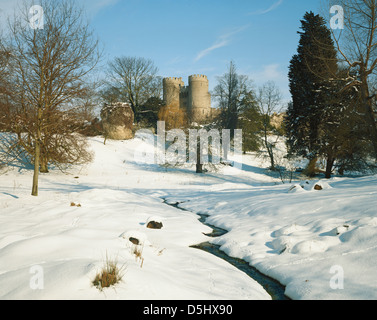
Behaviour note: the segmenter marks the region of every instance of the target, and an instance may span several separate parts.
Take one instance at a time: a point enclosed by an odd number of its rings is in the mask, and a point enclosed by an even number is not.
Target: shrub
[[[158,119],[161,121],[165,121],[166,125],[166,130],[179,129],[186,128],[188,123],[187,115],[185,110],[179,108],[179,106],[175,104],[165,106],[161,108],[158,114]]]

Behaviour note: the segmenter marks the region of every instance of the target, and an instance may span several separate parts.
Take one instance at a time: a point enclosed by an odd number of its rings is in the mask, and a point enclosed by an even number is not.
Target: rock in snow
[[[151,217],[147,220],[146,227],[150,229],[162,229],[163,227],[162,219],[163,218],[154,216],[155,217]]]

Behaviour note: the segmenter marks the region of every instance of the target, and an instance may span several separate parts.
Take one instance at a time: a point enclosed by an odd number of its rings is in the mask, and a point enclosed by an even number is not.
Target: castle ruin
[[[207,76],[203,75],[191,75],[189,78],[189,83],[187,87],[181,78],[172,77],[163,79],[163,98],[165,105],[177,106],[181,109],[185,110],[189,118],[193,122],[202,123],[210,121],[218,114],[217,109],[211,108],[211,95],[209,92],[209,82]]]

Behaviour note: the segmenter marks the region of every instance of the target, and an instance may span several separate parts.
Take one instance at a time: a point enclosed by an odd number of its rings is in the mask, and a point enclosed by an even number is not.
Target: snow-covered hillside
[[[135,161],[134,155],[141,142],[139,138],[129,141],[109,141],[104,146],[102,138],[92,138],[90,142],[95,155],[93,163],[86,166],[73,168],[65,173],[56,171],[40,176],[40,197],[30,197],[32,172],[14,167],[0,176],[0,299],[209,299],[271,299],[261,286],[225,261],[189,246],[209,241],[219,244],[228,255],[244,259],[264,273],[287,285],[286,294],[293,299],[377,299],[377,274],[375,270],[377,259],[377,176],[355,178],[334,178],[328,181],[296,181],[291,184],[282,184],[280,179],[272,177],[265,171],[263,161],[250,155],[244,157],[243,172],[233,175],[222,171],[200,175],[195,174],[193,168],[165,168],[152,164],[141,164]],[[114,287],[101,292],[90,283],[106,261],[106,257],[115,258],[125,271],[123,281]],[[209,223],[230,230],[226,235],[213,239],[204,236],[210,229],[199,222],[196,213],[210,214]],[[161,230],[146,229],[146,222],[152,217],[156,217],[164,224]],[[133,254],[135,247],[129,240],[132,236],[141,241],[142,260]],[[42,272],[42,288],[35,288],[33,284],[38,270]],[[173,203],[178,202],[187,212],[163,204],[163,198]],[[314,190],[315,184],[320,184],[323,190]]]

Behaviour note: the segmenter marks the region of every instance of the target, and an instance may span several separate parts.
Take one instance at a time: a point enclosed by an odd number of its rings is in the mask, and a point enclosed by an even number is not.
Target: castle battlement
[[[183,82],[182,77],[178,78],[179,77],[166,77],[168,78],[164,78],[163,81],[165,82],[169,82],[183,84],[184,86]]]
[[[196,80],[208,81],[208,79],[206,75],[196,74],[198,75],[192,75],[189,77],[189,81]]]

